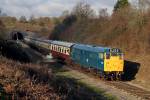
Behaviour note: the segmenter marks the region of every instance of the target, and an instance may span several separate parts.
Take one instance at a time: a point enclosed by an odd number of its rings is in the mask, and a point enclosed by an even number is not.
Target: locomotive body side
[[[87,45],[86,45],[77,44],[73,46],[71,56],[72,60],[76,63],[78,63],[82,65],[84,67],[90,68],[94,68],[99,70],[104,71],[104,53],[103,48],[95,48],[91,46]]]

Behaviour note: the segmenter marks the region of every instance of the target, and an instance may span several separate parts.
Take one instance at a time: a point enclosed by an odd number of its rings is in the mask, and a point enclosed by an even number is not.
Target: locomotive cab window
[[[113,52],[112,51],[111,56],[118,56],[117,52]]]
[[[119,53],[119,58],[122,59],[123,59],[123,53]]]
[[[110,59],[110,53],[105,53],[105,59]]]

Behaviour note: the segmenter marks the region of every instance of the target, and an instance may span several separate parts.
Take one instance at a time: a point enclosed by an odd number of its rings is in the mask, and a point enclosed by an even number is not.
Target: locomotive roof
[[[73,43],[68,42],[56,41],[51,41],[52,44],[61,45],[61,46],[70,47],[75,44]]]
[[[75,44],[74,47],[74,48],[79,49],[90,51],[95,52],[109,52],[111,48],[105,47],[96,46],[88,45],[79,44]]]

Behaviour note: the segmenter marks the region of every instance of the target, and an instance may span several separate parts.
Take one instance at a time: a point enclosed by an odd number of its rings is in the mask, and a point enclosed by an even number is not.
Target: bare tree
[[[63,18],[64,18],[70,15],[69,11],[67,10],[63,11],[63,12],[61,16]]]
[[[146,10],[150,9],[150,0],[138,0],[138,8],[143,12],[148,11]]]
[[[79,2],[73,9],[72,14],[75,15],[79,18],[91,18],[95,16],[95,12],[94,11],[89,4],[88,4],[84,2]]]
[[[29,21],[31,24],[35,24],[36,23],[34,15],[31,15]]]
[[[100,9],[99,12],[99,18],[101,19],[108,18],[109,14],[108,16],[107,8],[103,9]]]
[[[0,7],[0,16],[6,17],[7,15],[5,12],[4,13]]]
[[[0,8],[0,16],[2,12]]]
[[[26,23],[27,21],[25,16],[21,16],[19,20],[21,21],[19,22]]]

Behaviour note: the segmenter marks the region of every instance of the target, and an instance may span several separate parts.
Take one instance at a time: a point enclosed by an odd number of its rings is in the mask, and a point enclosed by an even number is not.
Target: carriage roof
[[[75,44],[73,43],[68,42],[56,41],[51,41],[52,44],[59,45],[67,47],[69,47],[69,48],[73,45]]]

